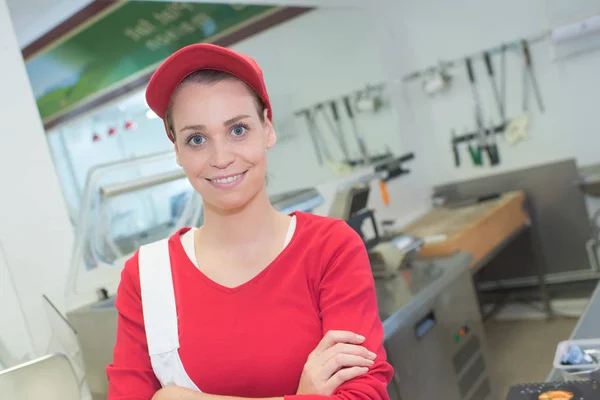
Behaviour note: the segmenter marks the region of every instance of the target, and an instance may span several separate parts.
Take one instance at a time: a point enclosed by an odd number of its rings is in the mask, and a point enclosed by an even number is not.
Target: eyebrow
[[[250,118],[250,116],[248,115],[239,115],[224,122],[222,125],[226,127],[246,118]],[[201,124],[197,124],[199,125],[190,125],[180,129],[180,133],[181,132],[188,130],[197,130],[201,131],[206,130],[206,126]]]

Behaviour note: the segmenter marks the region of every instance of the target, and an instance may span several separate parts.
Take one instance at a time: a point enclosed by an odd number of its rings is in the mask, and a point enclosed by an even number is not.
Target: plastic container
[[[571,346],[578,346],[584,351],[597,351],[597,353],[592,355],[597,359],[600,359],[600,339],[591,339],[587,340],[569,340],[560,342],[557,346],[553,365],[555,369],[561,372],[564,380],[583,380],[600,379],[600,363],[577,365],[565,365],[561,364],[561,360],[568,352]]]

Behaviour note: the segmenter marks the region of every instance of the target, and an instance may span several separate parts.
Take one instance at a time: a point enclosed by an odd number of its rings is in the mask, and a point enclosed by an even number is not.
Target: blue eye
[[[237,125],[232,128],[231,133],[236,137],[240,137],[244,135],[247,131],[247,127],[246,127],[242,125]]]
[[[202,145],[205,141],[206,140],[204,137],[197,135],[193,136],[188,139],[188,144],[192,145],[193,146],[198,146]]]

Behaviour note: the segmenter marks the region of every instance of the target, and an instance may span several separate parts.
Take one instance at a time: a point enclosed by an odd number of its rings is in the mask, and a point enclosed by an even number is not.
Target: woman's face
[[[175,146],[178,160],[196,191],[201,195],[206,206],[225,211],[232,211],[243,207],[265,187],[266,163],[266,151],[275,144],[276,136],[271,123],[266,117],[266,109],[263,123],[259,116],[253,95],[245,84],[237,80],[226,80],[212,85],[204,85],[196,83],[188,83],[178,89],[173,102],[172,116],[176,139]]]

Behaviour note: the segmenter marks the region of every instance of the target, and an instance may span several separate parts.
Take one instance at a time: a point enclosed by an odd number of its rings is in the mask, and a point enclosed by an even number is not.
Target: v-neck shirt
[[[185,228],[173,235],[168,242],[176,304],[181,361],[190,378],[203,392],[218,395],[252,398],[284,397],[288,400],[294,400],[303,368],[310,354],[329,330],[348,330],[367,337],[364,346],[377,354],[377,360],[367,373],[340,386],[334,395],[334,399],[355,400],[363,399],[388,400],[387,387],[394,371],[387,361],[383,343],[384,331],[378,312],[374,281],[364,243],[358,234],[343,221],[297,211],[295,230],[281,253],[261,272],[249,281],[234,288],[225,287],[211,280],[198,269],[184,248],[181,238],[190,228]],[[126,263],[117,295],[118,327],[113,363],[107,367],[109,382],[108,400],[151,399],[160,386],[150,363],[144,327],[140,289],[138,254]],[[323,396],[303,395],[296,400],[324,400]]]
[[[181,235],[181,241],[183,248],[191,262],[198,268],[199,267],[196,256],[195,249],[195,231],[199,228],[192,228],[186,232]],[[285,249],[291,240],[295,231],[296,225],[296,216],[292,215],[281,252]]]

